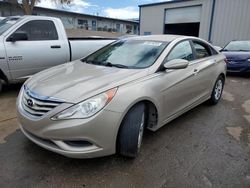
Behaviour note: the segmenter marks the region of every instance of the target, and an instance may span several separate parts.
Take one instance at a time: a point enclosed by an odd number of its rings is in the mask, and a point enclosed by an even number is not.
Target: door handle
[[[194,70],[193,74],[196,75],[200,72],[199,71],[198,69],[194,69]]]
[[[52,49],[61,48],[61,46],[59,45],[52,45],[51,47]]]

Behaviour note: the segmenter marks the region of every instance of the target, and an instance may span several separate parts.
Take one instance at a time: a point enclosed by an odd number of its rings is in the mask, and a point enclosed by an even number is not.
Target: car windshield
[[[0,35],[1,35],[12,26],[20,20],[20,18],[14,17],[8,17],[10,18],[6,18],[0,21]]]
[[[250,51],[250,41],[233,41],[229,43],[223,50],[224,51]]]
[[[157,59],[168,43],[164,42],[148,41],[137,40],[120,40],[107,46],[85,58],[81,61],[91,64],[114,67],[123,68],[137,69],[146,68],[152,65]]]

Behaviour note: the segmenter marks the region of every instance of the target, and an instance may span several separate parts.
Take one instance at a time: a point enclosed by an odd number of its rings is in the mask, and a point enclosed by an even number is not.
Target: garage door
[[[201,6],[193,6],[191,7],[186,7],[178,8],[168,9],[166,10],[165,19],[165,24],[169,24],[186,23],[195,23],[200,22],[201,14]]]
[[[165,23],[164,34],[175,34],[182,35],[195,36],[199,36],[199,31],[201,16],[201,6],[194,6],[190,7],[185,7],[179,8],[167,9],[165,15]]]

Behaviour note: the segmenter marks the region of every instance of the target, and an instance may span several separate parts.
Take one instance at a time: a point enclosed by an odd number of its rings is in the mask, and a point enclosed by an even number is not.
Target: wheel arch
[[[116,137],[116,151],[117,149],[117,144],[119,136],[120,131],[121,129],[122,123],[125,117],[130,110],[131,109],[135,106],[141,103],[144,103],[146,108],[146,128],[150,129],[156,126],[157,126],[158,122],[158,112],[159,112],[156,104],[151,100],[147,98],[142,98],[136,101],[135,101],[129,105],[128,106],[124,112],[120,122]]]
[[[4,73],[0,68],[0,80],[2,80],[6,82],[6,83],[10,83],[9,82],[7,77]]]
[[[225,82],[226,76],[224,73],[222,73],[218,76],[222,76]]]

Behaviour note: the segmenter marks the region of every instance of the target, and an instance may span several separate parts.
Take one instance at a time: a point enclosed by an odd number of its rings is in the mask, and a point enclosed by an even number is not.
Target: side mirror
[[[9,42],[24,41],[28,40],[28,34],[26,32],[20,31],[18,31],[14,33],[6,40]]]
[[[167,62],[164,63],[164,68],[167,69],[184,69],[188,67],[189,62],[187,60],[181,59],[174,59],[172,60],[171,60]]]

